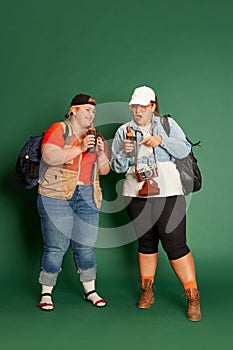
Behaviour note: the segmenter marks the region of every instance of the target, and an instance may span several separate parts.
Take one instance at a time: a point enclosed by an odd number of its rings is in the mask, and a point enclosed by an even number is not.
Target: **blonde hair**
[[[66,118],[68,118],[73,115],[73,113],[78,111],[80,109],[80,105],[72,105],[66,115]]]

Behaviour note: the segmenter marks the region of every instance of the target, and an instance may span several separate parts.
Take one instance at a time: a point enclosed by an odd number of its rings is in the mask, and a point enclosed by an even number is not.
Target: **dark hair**
[[[156,106],[155,111],[158,115],[160,113],[159,108],[158,100],[156,94],[155,97],[155,101],[150,101],[153,102],[153,105],[155,102]]]

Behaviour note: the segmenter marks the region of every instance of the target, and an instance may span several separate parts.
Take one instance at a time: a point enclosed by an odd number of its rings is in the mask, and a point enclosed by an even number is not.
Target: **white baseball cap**
[[[154,91],[150,88],[146,86],[142,86],[137,88],[136,88],[133,93],[133,94],[129,103],[129,105],[136,104],[138,104],[146,106],[152,101],[156,101],[156,96]]]

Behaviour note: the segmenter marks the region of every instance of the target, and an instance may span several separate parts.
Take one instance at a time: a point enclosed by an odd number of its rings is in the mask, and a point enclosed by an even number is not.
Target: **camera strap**
[[[138,148],[139,148],[138,144],[137,129],[135,132],[136,143],[135,156],[135,172],[138,172]],[[155,175],[157,178],[158,174],[158,170],[157,165],[156,155],[154,147],[152,147],[153,151],[154,158],[155,164],[154,162],[155,166],[154,164]]]

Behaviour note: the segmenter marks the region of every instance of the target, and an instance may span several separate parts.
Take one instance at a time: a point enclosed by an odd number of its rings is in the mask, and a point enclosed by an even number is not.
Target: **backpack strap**
[[[160,120],[161,124],[163,127],[165,131],[168,136],[170,135],[170,127],[169,123],[168,118],[172,116],[168,114],[167,115],[161,116],[160,115]]]
[[[161,124],[163,127],[165,131],[168,136],[170,135],[170,127],[168,118],[172,116],[168,114],[167,115],[161,116],[160,119]],[[186,137],[186,139],[191,145],[191,147],[200,146],[201,142],[202,141],[199,141],[195,143],[194,143],[191,141]]]
[[[65,144],[69,144],[70,138],[71,137],[73,133],[73,129],[72,128],[69,124],[70,123],[68,123],[64,121],[65,122],[61,122],[61,123],[63,126],[64,131],[63,135]],[[65,125],[65,129],[64,127]]]
[[[69,127],[67,123],[65,122],[64,121],[65,127],[65,131],[63,137],[64,135],[64,140],[66,140],[69,134]]]
[[[200,148],[201,144],[201,141],[199,141],[195,143],[194,143],[191,141],[186,137],[186,140],[190,143],[192,147],[199,146]]]

